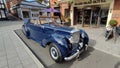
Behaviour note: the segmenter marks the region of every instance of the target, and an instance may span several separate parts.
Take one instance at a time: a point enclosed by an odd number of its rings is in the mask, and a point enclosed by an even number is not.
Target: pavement
[[[34,55],[29,49],[21,40],[15,33],[14,30],[16,29],[20,29],[22,24],[22,21],[0,21],[0,68],[44,68],[44,67],[41,63]]]
[[[93,46],[91,47],[94,47],[96,49],[104,52],[112,55],[120,58],[120,36],[117,35],[116,41],[114,38],[112,38],[107,41],[104,40],[106,40],[105,36],[105,32],[106,30],[105,26],[100,26],[99,28],[93,27],[81,27],[81,25],[77,25],[72,27],[77,27],[79,29],[83,29],[88,33],[90,40],[89,44]]]
[[[9,12],[7,17],[9,21],[17,21],[21,19],[15,16],[10,13]]]
[[[57,68],[55,67],[62,68],[60,67],[67,68],[79,68],[79,64],[82,68],[89,68],[87,67],[94,68],[119,68],[120,64],[120,37],[118,36],[116,41],[113,39],[111,39],[107,41],[105,41],[104,35],[105,31],[105,27],[94,28],[92,27],[81,27],[81,25],[80,25],[73,26],[80,29],[84,29],[88,34],[90,38],[90,40],[89,45],[94,48],[90,49],[90,53],[84,54],[86,55],[82,57],[87,59],[85,59],[80,61],[68,62],[67,64],[66,62],[62,64],[57,64],[53,61],[51,60],[49,55],[48,54],[48,48],[46,49],[40,48],[39,44],[31,40],[26,40],[31,42],[28,43],[33,45],[30,46],[35,50],[36,50],[36,53],[39,54],[40,58],[41,56],[43,60],[45,60],[46,64],[49,64],[49,68]],[[23,42],[15,33],[14,30],[19,29],[21,29],[22,21],[0,21],[0,68],[44,68],[44,64],[39,61],[30,50]],[[42,53],[42,54],[39,53],[43,52]],[[47,58],[49,59],[46,59]]]
[[[9,13],[7,13],[7,18],[4,14],[3,12],[2,15],[3,13],[2,18],[0,16],[0,21],[18,21],[19,20],[20,22],[21,19]]]
[[[54,62],[51,58],[49,54],[49,46],[48,46],[45,48],[41,47],[40,44],[39,44],[31,39],[27,39],[25,35],[23,33],[21,29],[17,29],[16,31],[15,29],[16,34],[21,38],[21,40],[25,42],[25,43],[39,59],[45,67],[46,68],[120,68],[120,58],[116,57],[111,54],[106,53],[101,51],[102,50],[98,50],[92,47],[89,47],[87,51],[83,52],[78,59],[74,59],[70,61],[66,62],[68,61],[65,61],[61,63],[58,63],[60,64]],[[94,45],[93,42],[90,42],[89,46],[93,46]],[[94,41],[92,40],[90,39],[90,41]]]

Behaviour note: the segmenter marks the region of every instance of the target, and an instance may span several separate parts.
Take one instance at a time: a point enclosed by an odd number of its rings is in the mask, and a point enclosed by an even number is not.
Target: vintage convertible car
[[[85,31],[80,29],[80,30],[70,27],[62,25],[59,20],[58,18],[58,22],[56,18],[56,21],[54,17],[40,17],[40,19],[39,20],[35,19],[24,19],[23,30],[23,31],[27,38],[29,38],[35,40],[37,42],[43,47],[49,46],[49,53],[51,57],[54,61],[58,63],[64,60],[67,61],[71,60],[76,57],[78,57],[80,53],[85,52],[83,51],[87,50],[89,39],[89,38],[86,32]],[[52,21],[54,20],[50,18],[54,18],[55,21]]]

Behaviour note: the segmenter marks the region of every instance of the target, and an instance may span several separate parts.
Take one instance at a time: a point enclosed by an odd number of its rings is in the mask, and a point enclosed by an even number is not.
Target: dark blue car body
[[[86,50],[88,46],[89,38],[87,34],[84,30],[80,30],[76,29],[66,26],[62,26],[49,23],[42,24],[36,25],[35,25],[29,21],[31,20],[29,19],[25,19],[23,26],[23,32],[25,33],[26,37],[32,39],[37,42],[43,47],[45,48],[48,44],[49,47],[50,44],[54,44],[54,47],[51,46],[50,53],[51,56],[53,60],[55,60],[57,62],[62,62],[60,61],[65,60],[67,61],[72,59],[76,57],[82,52]],[[79,42],[73,41],[71,41],[71,39],[75,40],[77,38],[80,40],[76,40]],[[75,38],[71,37],[73,36],[73,33]],[[60,57],[55,57],[58,55]]]

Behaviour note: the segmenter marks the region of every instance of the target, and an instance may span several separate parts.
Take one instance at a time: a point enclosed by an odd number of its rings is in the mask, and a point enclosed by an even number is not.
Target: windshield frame
[[[44,20],[44,23],[42,24],[49,23],[61,23],[61,20],[59,16],[54,16],[50,17],[46,16],[41,16],[39,17],[41,25],[43,20]],[[58,20],[59,20],[59,21],[58,22]]]
[[[30,19],[30,23],[32,23],[36,25],[43,24],[59,24],[60,25],[62,23],[60,17],[58,16],[54,16],[50,17],[46,16],[39,16],[39,18],[34,18]]]

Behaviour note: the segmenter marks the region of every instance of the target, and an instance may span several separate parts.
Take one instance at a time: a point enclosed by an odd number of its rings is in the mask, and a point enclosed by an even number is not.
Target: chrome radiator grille
[[[80,34],[79,31],[78,32],[74,32],[72,35],[72,38],[71,39],[73,43],[78,43],[80,38]]]

